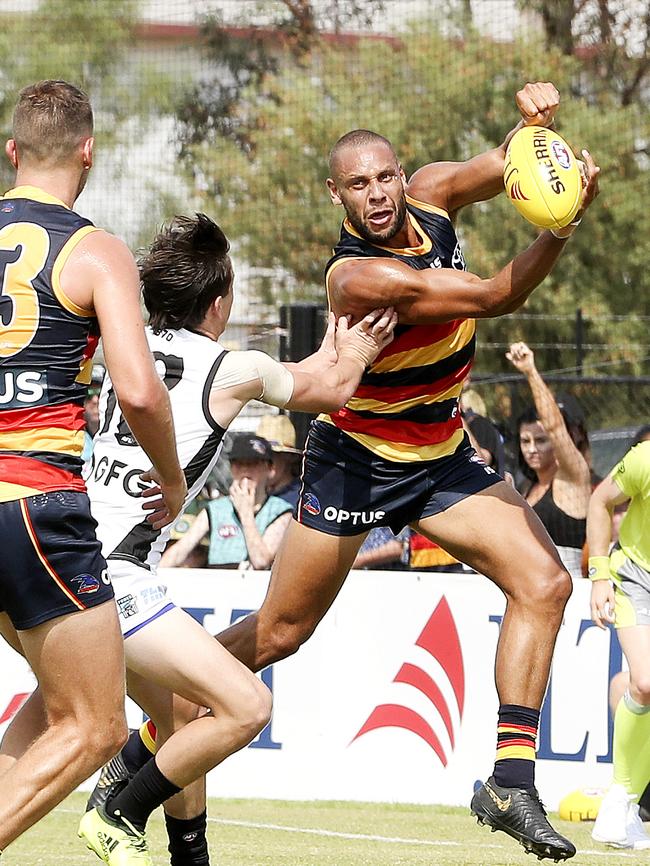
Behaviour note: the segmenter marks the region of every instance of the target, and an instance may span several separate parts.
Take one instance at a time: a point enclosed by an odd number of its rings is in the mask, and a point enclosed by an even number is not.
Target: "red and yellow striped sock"
[[[496,783],[503,787],[515,787],[529,789],[534,788],[535,754],[535,746],[539,722],[540,710],[516,705],[500,705],[497,732],[497,749],[493,776]]]
[[[157,750],[156,739],[157,730],[155,724],[149,719],[142,724],[139,730],[139,735],[142,742],[151,754],[155,755]]]

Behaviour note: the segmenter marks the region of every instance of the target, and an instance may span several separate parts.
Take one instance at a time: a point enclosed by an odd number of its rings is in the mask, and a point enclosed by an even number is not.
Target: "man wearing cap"
[[[288,415],[265,415],[260,422],[257,429],[257,435],[267,439],[271,446],[273,454],[273,473],[269,488],[270,493],[287,501],[293,508],[297,504],[300,488],[300,458],[303,452],[296,447],[296,436],[295,429]]]
[[[162,566],[173,567],[181,565],[209,531],[208,567],[217,568],[266,569],[271,566],[289,521],[293,507],[284,499],[268,493],[273,474],[273,451],[270,443],[262,437],[249,433],[239,433],[234,436],[228,456],[233,480],[228,495],[214,499],[200,512],[185,535],[165,553],[161,561]]]
[[[201,532],[201,538],[209,528],[210,535],[207,567],[267,569],[271,566],[289,521],[292,507],[286,500],[274,495],[269,495],[268,488],[273,472],[273,453],[270,443],[264,438],[248,433],[235,435],[229,455],[233,481],[227,496],[211,500],[193,523],[191,541]]]

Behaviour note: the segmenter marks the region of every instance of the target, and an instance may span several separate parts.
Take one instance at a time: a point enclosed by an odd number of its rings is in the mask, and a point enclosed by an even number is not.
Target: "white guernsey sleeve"
[[[294,386],[294,379],[289,370],[280,363],[261,351],[230,351],[226,355],[215,376],[211,391],[232,388],[255,379],[259,379],[262,386],[261,394],[257,399],[263,402],[283,409],[292,397]]]

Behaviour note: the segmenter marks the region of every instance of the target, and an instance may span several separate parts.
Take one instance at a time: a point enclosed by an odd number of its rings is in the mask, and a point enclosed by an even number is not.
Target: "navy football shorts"
[[[15,628],[22,631],[57,617],[98,605],[113,598],[113,590],[99,543],[95,534],[96,523],[91,514],[88,495],[75,491],[56,491],[14,501],[0,503],[0,609],[8,614]]]
[[[351,536],[363,533],[375,526],[389,526],[396,535],[405,526],[444,511],[458,502],[489,487],[503,479],[480,459],[466,437],[453,454],[436,460],[413,463],[400,463],[383,459],[362,446],[330,423],[313,421],[306,441],[301,490],[294,516],[299,523],[330,535]]]

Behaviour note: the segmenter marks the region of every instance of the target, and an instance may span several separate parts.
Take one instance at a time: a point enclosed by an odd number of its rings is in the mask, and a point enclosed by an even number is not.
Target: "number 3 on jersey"
[[[38,297],[32,282],[45,267],[50,249],[50,241],[47,231],[41,226],[31,223],[16,223],[0,229],[0,358],[12,357],[28,346],[34,337],[38,328],[40,313]]]

